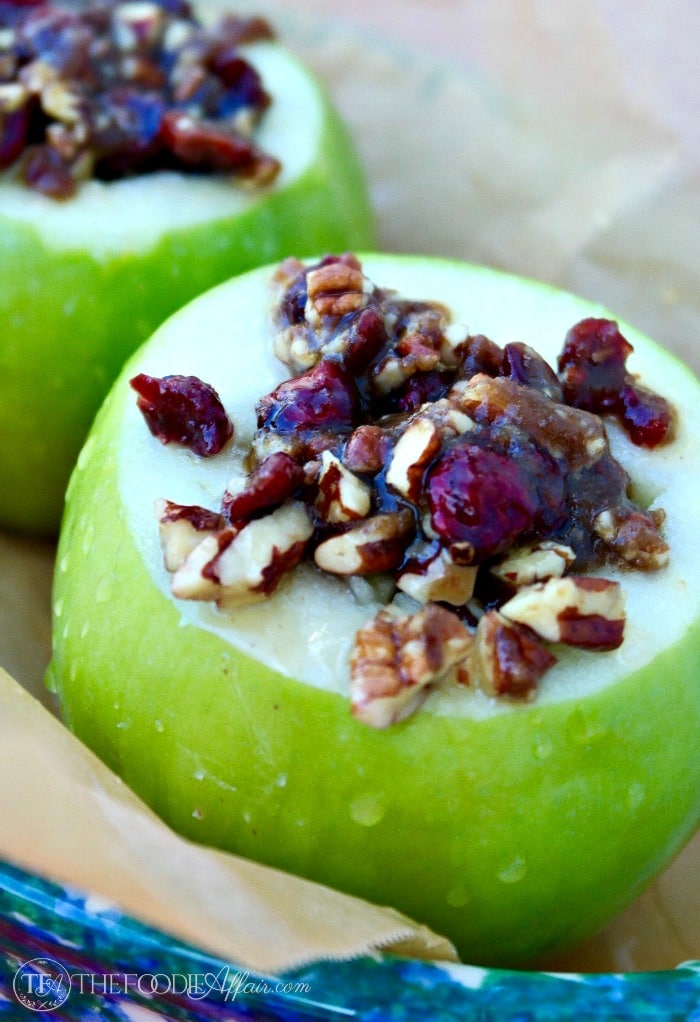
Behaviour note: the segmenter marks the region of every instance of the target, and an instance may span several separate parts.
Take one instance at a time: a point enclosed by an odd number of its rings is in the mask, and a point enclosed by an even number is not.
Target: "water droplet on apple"
[[[54,614],[57,619],[61,618],[64,608],[64,602],[62,597],[55,602],[54,607]]]
[[[446,900],[449,905],[454,908],[462,908],[470,902],[471,898],[470,892],[464,887],[460,885],[457,885],[449,890],[446,896]]]
[[[551,739],[545,735],[537,739],[534,749],[534,753],[537,759],[544,760],[548,758],[551,754],[553,749],[553,744]]]
[[[513,884],[519,882],[526,876],[528,868],[526,860],[521,855],[516,855],[515,857],[500,868],[497,873],[497,879],[503,883],[508,884]]]
[[[571,714],[566,728],[571,739],[578,744],[583,744],[588,745],[594,742],[600,741],[607,733],[606,728],[601,722],[595,719],[589,719],[579,708]]]
[[[192,812],[192,817],[197,820],[203,819],[205,814],[201,808],[195,808]]]
[[[119,721],[116,725],[117,729],[128,730],[131,726],[132,722],[130,718],[125,720]]]
[[[95,442],[95,437],[91,436],[87,440],[80,453],[77,460],[77,469],[82,470],[85,466],[89,458]]]
[[[356,797],[350,804],[350,814],[353,820],[360,825],[366,827],[372,827],[378,824],[383,818],[385,814],[385,809],[383,797],[381,793],[365,793]]]
[[[248,824],[251,822],[252,816],[250,812],[248,811],[244,811],[243,814],[243,819],[246,824]]]
[[[108,575],[102,577],[98,582],[95,591],[95,599],[96,603],[103,604],[109,602],[113,594],[113,585],[114,583],[113,576]]]
[[[90,621],[85,621],[81,628],[80,635],[81,639],[85,638],[89,632],[90,628]]]
[[[203,768],[199,768],[194,771],[193,776],[194,780],[201,781],[205,779],[206,772]]]
[[[61,572],[65,572],[69,566],[70,558],[70,554],[68,551],[61,559],[59,565],[59,569]]]
[[[281,788],[285,787],[287,783],[287,775],[284,773],[280,773],[275,780],[275,785]]]
[[[69,671],[69,681],[74,682],[77,676],[79,668],[79,660],[74,659],[71,664]]]
[[[63,639],[67,639],[70,633],[70,624],[66,621],[62,634]]]
[[[83,535],[81,546],[82,552],[86,555],[90,553],[94,538],[94,526],[92,522],[88,522]]]
[[[157,718],[154,722],[154,727],[157,733],[163,733],[164,729],[164,725],[162,721]]]
[[[632,810],[635,810],[641,806],[646,797],[646,790],[644,785],[640,782],[634,782],[629,786],[628,795],[629,805]]]

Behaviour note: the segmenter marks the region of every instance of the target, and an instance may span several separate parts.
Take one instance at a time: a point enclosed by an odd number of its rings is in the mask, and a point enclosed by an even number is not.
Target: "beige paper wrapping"
[[[344,959],[378,948],[391,949],[405,955],[448,960],[455,957],[450,944],[390,909],[376,907],[298,878],[193,844],[172,832],[113,774],[24,689],[0,669],[0,857],[106,899],[139,918],[247,968],[270,974],[319,958]]]
[[[282,0],[245,0],[235,6],[268,14],[326,84],[355,135],[370,181],[382,248],[457,256],[536,276],[603,303],[680,354],[698,371],[700,323],[700,79],[696,68],[700,7],[692,0],[627,7],[611,0],[392,0],[330,7],[325,0]],[[47,713],[4,676],[0,676],[0,855],[115,900],[132,913],[253,969],[277,970],[316,957],[340,958],[381,946],[434,958],[451,954],[446,944],[393,913],[190,844],[172,834]],[[549,966],[587,971],[671,968],[685,959],[700,957],[700,839],[696,839],[654,886],[599,937]],[[49,654],[49,591],[53,548],[0,535],[0,662],[49,708],[54,708],[41,682]],[[205,0],[213,14],[225,0]]]

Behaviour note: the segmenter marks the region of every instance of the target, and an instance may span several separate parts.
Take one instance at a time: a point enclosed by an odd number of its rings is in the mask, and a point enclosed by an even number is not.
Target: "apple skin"
[[[320,250],[353,248],[371,243],[373,219],[361,170],[345,127],[324,98],[325,121],[318,157],[303,175],[239,214],[167,233],[148,251],[121,252],[106,260],[80,250],[52,252],[37,230],[0,213],[0,373],[3,383],[3,400],[0,406],[0,525],[26,533],[53,534],[58,530],[69,475],[92,420],[125,360],[171,312],[204,290],[244,270],[295,253],[310,255]]]
[[[570,946],[594,933],[634,899],[692,835],[700,820],[700,622],[696,617],[681,637],[643,667],[595,692],[553,702],[516,705],[482,719],[421,713],[380,733],[352,719],[346,698],[288,678],[247,656],[211,632],[183,622],[177,605],[157,588],[122,514],[117,477],[118,442],[125,402],[134,400],[126,380],[137,370],[138,357],[129,363],[98,417],[71,481],[58,555],[54,600],[54,654],[48,680],[59,696],[67,724],[174,828],[195,840],[265,862],[402,911],[453,939],[464,961],[495,966],[517,966]],[[528,293],[545,309],[552,291],[532,284]],[[664,368],[676,360],[658,349],[660,390]],[[691,380],[688,393],[700,402],[700,387]]]

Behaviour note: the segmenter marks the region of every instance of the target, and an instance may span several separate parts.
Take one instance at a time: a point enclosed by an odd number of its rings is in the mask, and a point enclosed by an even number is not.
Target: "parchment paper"
[[[306,0],[301,14],[295,1],[239,3],[238,7],[271,15],[286,41],[314,67],[351,127],[368,174],[377,215],[379,248],[459,256],[548,280],[603,303],[680,354],[698,371],[700,323],[700,91],[696,65],[700,28],[700,7],[691,0],[667,0],[662,9],[648,0],[630,6],[611,0],[389,0],[381,4],[359,0],[346,10],[321,0]],[[316,957],[341,957],[386,944],[427,957],[450,956],[449,946],[394,914],[191,845],[169,832],[38,704],[56,710],[41,681],[50,654],[49,598],[53,546],[0,535],[0,661],[36,698],[31,700],[0,675],[0,855],[114,898],[131,912],[255,969],[276,969]],[[579,970],[668,968],[700,954],[700,842],[697,838],[653,887],[599,937],[549,966]],[[89,858],[82,837],[89,811],[98,814],[105,832]],[[179,891],[177,914],[167,891],[173,883]]]

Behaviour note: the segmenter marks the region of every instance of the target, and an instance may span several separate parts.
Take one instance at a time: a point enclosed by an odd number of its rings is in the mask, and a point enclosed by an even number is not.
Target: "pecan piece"
[[[326,260],[320,265],[309,270],[306,277],[307,293],[306,319],[312,322],[317,322],[324,316],[341,317],[350,312],[355,312],[366,305],[368,298],[364,291],[364,278],[360,264],[353,256],[346,256],[341,259]]]
[[[195,600],[212,600],[225,607],[260,602],[272,593],[285,573],[300,561],[313,531],[313,524],[305,506],[299,502],[290,502],[263,517],[241,525],[234,525],[204,538],[192,551],[172,577],[171,590],[176,597]]]
[[[490,567],[491,574],[517,588],[545,580],[551,577],[562,577],[572,566],[575,560],[575,553],[571,547],[552,541],[543,541],[534,545],[521,548],[516,548]]]
[[[321,465],[317,480],[318,493],[315,502],[316,511],[324,521],[334,524],[342,524],[367,517],[371,508],[371,491],[367,483],[359,478],[347,468],[343,464],[330,450],[324,450],[321,456]]]
[[[471,634],[453,613],[434,604],[429,604],[410,617],[387,607],[358,631],[350,663],[350,693],[352,713],[356,718],[377,729],[382,729],[405,718],[415,711],[427,695],[428,687],[443,679],[451,669],[468,655],[473,641]]]
[[[491,696],[525,698],[533,694],[541,677],[557,660],[541,642],[533,631],[508,619],[496,610],[490,610],[481,617],[477,629],[473,651],[469,659],[468,674],[484,692]]]
[[[554,578],[525,587],[501,607],[501,613],[510,620],[525,625],[547,641],[600,650],[614,650],[622,644],[625,623],[624,594],[619,583],[597,577],[579,576],[569,576],[562,578]]]
[[[222,515],[197,505],[180,505],[164,499],[159,499],[155,505],[155,512],[159,527],[159,534],[165,569],[174,573],[183,563],[195,547],[207,536],[214,534],[225,527],[226,521]]]
[[[420,416],[415,419],[401,435],[393,451],[386,476],[386,482],[403,496],[414,503],[418,503],[421,494],[423,475],[426,467],[441,449],[440,433],[436,425],[427,417]]]
[[[660,533],[659,528],[665,519],[665,514],[661,509],[648,513],[640,509],[631,510],[626,515],[622,509],[607,509],[597,515],[593,522],[594,531],[618,557],[634,568],[646,571],[656,570],[667,565],[669,558],[669,546]]]
[[[428,556],[410,557],[396,578],[398,588],[422,604],[432,601],[450,604],[454,606],[462,606],[470,600],[473,594],[478,570],[475,566],[456,564],[447,548],[441,547],[436,551],[431,551]]]
[[[349,527],[345,532],[322,541],[315,550],[314,559],[318,567],[330,573],[342,575],[370,574],[394,570],[401,562],[414,530],[414,518],[409,510],[378,514]]]
[[[390,437],[381,427],[371,424],[366,424],[358,427],[351,435],[348,440],[343,453],[343,461],[351,471],[365,474],[374,475],[383,468],[391,445]]]

